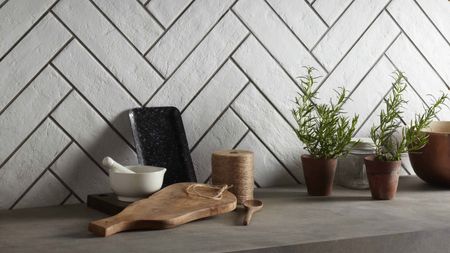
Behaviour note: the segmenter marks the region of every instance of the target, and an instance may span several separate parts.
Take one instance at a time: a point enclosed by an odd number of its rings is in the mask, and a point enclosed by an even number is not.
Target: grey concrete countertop
[[[286,188],[258,189],[256,197],[264,201],[264,209],[255,215],[251,225],[246,227],[241,225],[243,214],[241,209],[224,215],[197,221],[170,230],[125,232],[106,238],[96,238],[87,231],[89,221],[105,217],[104,214],[80,205],[0,211],[0,253],[17,252],[185,252],[230,252],[234,251],[251,252],[412,252],[450,252],[450,191],[429,186],[418,179],[411,176],[401,178],[399,189],[396,199],[391,201],[372,201],[368,191],[350,190],[336,187],[331,197],[311,197],[307,195],[304,187]]]

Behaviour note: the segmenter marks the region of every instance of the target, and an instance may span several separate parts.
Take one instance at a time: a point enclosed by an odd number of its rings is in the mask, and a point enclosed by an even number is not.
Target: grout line
[[[171,30],[171,29],[177,22],[185,13],[192,5],[195,1],[191,1],[185,8],[173,21],[155,41],[154,43],[142,54],[146,56],[158,43],[165,35],[167,32]],[[151,1],[149,0],[146,5]]]
[[[20,91],[18,91],[16,95],[6,104],[4,108],[0,110],[0,114],[4,113],[9,106],[27,89],[42,72],[48,67],[50,62],[54,60],[59,54],[74,38],[75,37],[72,37],[66,41],[60,49],[51,57],[47,63],[43,65],[41,69],[37,71],[37,72],[24,86]]]
[[[414,92],[422,101],[428,108],[429,106],[426,102],[409,81],[410,80],[405,79],[405,80],[408,85]],[[401,71],[388,55],[385,54],[385,56],[388,60],[394,67],[397,71]]]
[[[242,68],[235,60],[232,56],[230,59],[239,69],[247,78],[253,85],[261,94],[274,109],[286,122],[294,131],[295,129],[294,127],[289,121],[281,112],[273,103],[264,92],[260,89],[256,83]]]
[[[356,135],[362,128],[367,122],[372,115],[374,114],[377,109],[381,104],[384,100],[385,97],[391,92],[392,88],[392,87],[388,89],[388,90],[385,94],[372,110],[364,120],[358,128],[358,129],[355,130],[355,134],[352,136],[355,137]]]
[[[142,53],[131,41],[117,26],[103,11],[99,6],[95,4],[93,0],[89,0],[90,2],[100,13],[119,33],[136,52],[138,52],[138,53],[144,61],[146,61],[149,66],[157,73],[162,80],[164,80],[164,77],[160,71],[153,66],[153,65]]]
[[[63,200],[59,205],[64,205],[67,200],[69,199],[72,194],[70,191],[69,193]]]
[[[402,161],[401,166],[405,172],[409,175],[412,175],[410,171],[406,168],[406,166]],[[409,160],[409,157],[408,158]]]
[[[263,47],[267,54],[268,53],[272,59],[281,69],[288,77],[299,89],[301,92],[301,89],[299,85],[296,80],[292,77],[284,67],[279,61],[267,48],[253,32],[247,24],[243,21],[239,15],[234,12],[234,10],[231,10],[239,20],[247,29],[251,34],[253,38],[255,38],[259,44]]]
[[[93,163],[95,163],[98,167],[104,174],[108,176],[108,174],[100,164],[87,152],[81,144],[79,144],[77,140],[65,129],[59,124],[59,122],[50,115],[49,118],[68,136],[72,139],[73,143],[77,145],[80,150],[89,158],[91,159]]]
[[[402,33],[400,31],[396,36],[389,44],[385,50],[383,52],[376,60],[375,62],[368,70],[356,85],[350,92],[348,96],[348,100],[352,95],[359,87],[366,78],[372,71],[375,67],[381,60],[384,57],[382,56],[386,56],[386,53],[397,40]]]
[[[142,6],[142,7],[148,14],[158,25],[161,29],[163,32],[165,29],[165,28],[163,24],[156,18],[150,10],[146,7],[149,2],[150,4],[150,0],[149,0],[145,3],[140,2],[142,1],[137,0],[138,4]]]
[[[125,143],[134,151],[136,151],[135,147],[122,135],[118,129],[108,120],[106,118],[91,102],[87,99],[83,93],[79,91],[77,87],[52,63],[50,63],[50,65],[72,88],[76,91],[78,95],[80,95],[87,104],[103,119],[106,123],[118,136],[122,138]]]
[[[243,140],[250,132],[250,128],[247,128],[247,130],[240,138],[232,148],[232,149],[236,149],[237,146],[240,145],[240,144]]]
[[[314,7],[313,4],[317,1],[315,0],[311,3],[310,7],[312,10],[319,18],[324,24],[328,29],[329,27],[329,25],[328,24],[317,11]]]
[[[240,47],[250,35],[251,34],[247,34],[238,44],[232,51],[223,61],[220,65],[206,81],[202,86],[184,107],[181,111],[181,115],[190,105],[198,96],[208,85],[220,71],[224,66],[227,62],[232,62],[228,59],[230,59],[231,55],[233,55]]]
[[[11,158],[25,143],[41,126],[45,121],[61,103],[70,95],[73,90],[72,89],[66,93],[61,99],[50,111],[37,125],[17,146],[8,156],[0,165],[0,170]]]
[[[397,21],[389,11],[389,10],[385,9],[388,14],[393,20],[399,28],[408,39],[409,41],[415,48],[423,58],[429,65],[435,73],[447,87],[447,89],[450,89],[449,86],[439,73],[437,71],[434,67],[425,56],[419,49],[412,39],[409,36],[403,29],[399,24]]]
[[[418,0],[414,0],[414,1],[419,8],[423,13],[429,21],[434,27],[446,42],[450,47],[450,43],[447,39],[443,34],[441,31],[425,11],[422,7],[417,1]]]
[[[328,28],[328,30],[322,34],[322,35],[319,39],[311,49],[311,52],[315,49],[322,40],[330,31],[334,26],[341,18],[353,4],[355,1],[356,0],[352,0],[348,5],[336,19]]]
[[[196,147],[200,144],[203,139],[210,131],[216,124],[230,107],[232,103],[236,100],[249,84],[250,83],[248,80],[247,82],[241,89],[234,97],[235,98],[231,99],[229,103],[225,107],[222,111],[211,124],[205,131],[198,139],[195,143],[190,150],[190,153],[194,151]]]
[[[69,142],[52,160],[40,174],[25,190],[13,204],[9,209],[13,209],[23,198],[33,187],[43,176],[49,169],[62,155],[68,148],[72,143],[72,141],[69,141]]]
[[[267,0],[264,0],[265,2],[271,10],[278,18],[290,32],[301,44],[304,48],[307,53],[318,63],[325,72],[327,75],[328,73],[328,72],[326,68],[324,66],[317,58],[309,49],[306,45],[297,35],[287,23],[278,13],[269,3]],[[323,23],[328,27],[326,24],[319,15],[318,15]]]
[[[232,149],[235,149],[240,143],[248,134],[250,131],[249,127],[246,132],[240,139],[233,147]],[[212,171],[209,176],[202,182],[204,183],[206,183],[211,179],[212,175]],[[254,180],[254,184],[259,188],[262,187],[255,181],[257,180]]]
[[[207,178],[203,183],[205,184],[208,183],[208,182],[211,178],[212,177],[212,173],[210,173],[210,174]]]
[[[76,40],[90,55],[114,80],[119,84],[122,86],[122,87],[130,96],[137,104],[141,106],[142,104],[128,89],[100,60],[97,57],[82,41],[82,40],[78,38],[75,34],[53,11],[51,11],[52,15],[69,31]]]
[[[242,144],[241,143],[247,135],[251,132],[249,128],[248,128],[246,132],[244,134],[233,147],[232,149],[236,149],[238,145]],[[260,183],[257,183],[256,179],[254,179],[254,183],[258,188],[262,187],[258,184]]]
[[[167,79],[169,79],[184,63],[193,53],[202,43],[208,36],[217,26],[224,18],[229,12],[229,10],[228,10],[224,12],[220,17],[211,27],[199,41],[199,42],[194,45],[194,46],[189,52],[183,59],[174,69],[168,76]]]
[[[27,31],[23,34],[22,35],[1,57],[0,55],[0,62],[19,44],[42,20],[43,20],[55,5],[59,3],[59,0],[57,0],[35,21]],[[0,8],[4,6],[9,0],[6,0],[0,7]]]
[[[231,11],[228,10],[220,17],[212,27],[204,36],[200,41],[185,57],[180,63],[165,80],[155,91],[150,97],[143,105],[143,106],[147,106],[150,102],[158,93],[178,70],[184,63],[192,54],[196,49],[206,38],[210,33],[218,24],[225,16],[225,15]],[[242,40],[244,41],[248,36],[247,34],[246,37]],[[240,41],[239,46],[243,43],[241,42]],[[238,49],[236,47],[233,52]],[[225,63],[227,59],[225,59],[224,62]],[[208,78],[209,79],[212,77]]]
[[[81,197],[78,196],[57,174],[58,173],[56,173],[50,168],[48,169],[51,174],[62,184],[71,192],[71,196],[72,195],[76,198],[82,203],[84,203],[84,202]]]
[[[317,87],[316,91],[320,89],[325,82],[331,75],[340,65],[342,62],[361,40],[368,31],[374,24],[376,20],[380,17],[384,10],[385,10],[386,6],[388,6],[392,0],[389,0],[389,1],[385,6],[377,15],[365,29],[363,32],[352,45],[341,58],[335,65],[326,77],[323,79],[321,84]]]
[[[408,85],[408,87],[412,89],[413,91],[419,98],[422,102],[424,107],[429,108],[429,106],[428,104],[420,94],[409,81],[410,80],[406,79],[405,80]],[[400,70],[394,62],[386,55],[384,56],[387,58],[397,71],[401,71]],[[402,122],[406,125],[407,125],[407,122],[402,118],[401,117]],[[437,118],[439,121],[439,117],[437,116],[434,117]]]
[[[0,4],[0,8],[1,8],[10,0],[5,0],[4,2]]]
[[[246,122],[245,122],[240,114],[239,115],[231,105],[230,108],[233,112],[247,127],[255,136],[264,146],[274,157],[286,171],[298,184],[302,184],[287,167],[273,152],[266,144]]]

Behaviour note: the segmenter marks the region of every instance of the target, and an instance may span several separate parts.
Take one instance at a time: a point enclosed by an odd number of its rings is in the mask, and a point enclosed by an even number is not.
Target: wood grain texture
[[[236,208],[236,198],[232,193],[225,191],[221,199],[217,200],[197,196],[187,195],[186,188],[192,183],[177,183],[169,186],[154,194],[148,198],[135,202],[116,215],[111,217],[91,222],[88,230],[98,236],[109,236],[119,232],[130,230],[149,229],[165,229],[175,227],[189,222],[195,220],[225,213],[232,211]]]

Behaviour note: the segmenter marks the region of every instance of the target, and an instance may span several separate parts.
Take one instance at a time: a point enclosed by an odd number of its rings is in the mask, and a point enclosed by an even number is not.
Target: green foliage
[[[348,97],[348,92],[342,87],[337,93],[337,101],[326,104],[317,104],[317,92],[314,88],[317,77],[313,76],[314,68],[310,67],[305,67],[307,71],[306,75],[300,77],[301,83],[301,91],[295,99],[296,108],[292,110],[293,115],[299,127],[295,131],[298,137],[304,144],[306,149],[313,157],[326,159],[335,158],[342,155],[346,155],[349,151],[356,143],[351,140],[356,128],[358,117],[356,115],[351,119],[345,116],[342,107]]]
[[[433,98],[434,100],[433,104],[429,107],[425,108],[425,113],[421,114],[416,114],[415,119],[411,121],[409,126],[403,129],[403,136],[405,136],[408,151],[416,151],[421,149],[427,144],[428,140],[428,135],[421,130],[427,128],[439,112],[441,110],[441,106],[444,105],[448,97],[446,94],[441,94],[441,96],[437,98]]]
[[[444,102],[449,98],[443,93],[438,99],[434,99],[432,106],[424,108],[425,112],[422,114],[416,114],[415,119],[410,122],[409,126],[404,127],[401,118],[404,106],[407,102],[402,95],[406,88],[406,78],[402,72],[396,71],[393,77],[394,79],[392,91],[388,98],[384,100],[386,108],[382,110],[379,116],[379,124],[371,128],[370,134],[376,148],[376,158],[380,160],[389,161],[396,161],[401,159],[401,154],[410,151],[415,151],[420,149],[425,146],[428,140],[428,136],[421,131],[427,127],[436,116]],[[399,137],[399,132],[401,132]]]

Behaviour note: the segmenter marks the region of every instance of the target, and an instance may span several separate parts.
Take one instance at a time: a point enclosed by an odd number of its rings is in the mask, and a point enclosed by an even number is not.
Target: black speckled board
[[[164,179],[163,187],[172,184],[180,182],[195,182],[196,179],[183,124],[180,111],[174,107],[151,107],[149,108],[137,108],[130,110],[129,115],[133,134],[137,151],[138,160],[140,164],[162,167],[167,169]]]

